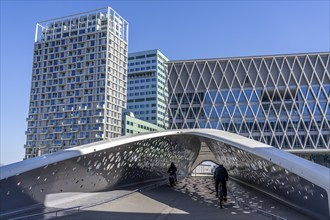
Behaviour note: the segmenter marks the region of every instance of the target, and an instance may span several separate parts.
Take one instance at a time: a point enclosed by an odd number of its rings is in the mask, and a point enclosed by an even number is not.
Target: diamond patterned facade
[[[168,111],[171,129],[192,128],[211,128],[223,130],[239,134],[282,149],[330,149],[330,53],[326,53],[295,54],[289,55],[234,58],[220,59],[175,61],[169,62],[169,73],[167,81],[169,90],[169,104]]]

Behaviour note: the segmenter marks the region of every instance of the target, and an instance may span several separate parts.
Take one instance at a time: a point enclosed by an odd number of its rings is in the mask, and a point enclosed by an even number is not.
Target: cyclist
[[[176,176],[177,169],[173,162],[172,162],[168,170],[168,172],[170,176],[169,177],[171,187],[173,184],[174,186],[176,182],[177,184],[177,174]],[[171,183],[171,178],[173,178],[173,183]]]
[[[225,203],[227,200],[227,194],[226,181],[228,181],[228,173],[225,167],[221,164],[216,168],[216,169],[214,173],[215,185],[216,197],[218,197],[218,188],[220,181],[222,185],[222,189]]]

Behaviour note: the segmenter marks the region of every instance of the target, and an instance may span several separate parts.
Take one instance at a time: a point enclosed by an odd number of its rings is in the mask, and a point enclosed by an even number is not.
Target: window
[[[150,54],[146,55],[147,59],[149,57],[156,57],[156,54]]]

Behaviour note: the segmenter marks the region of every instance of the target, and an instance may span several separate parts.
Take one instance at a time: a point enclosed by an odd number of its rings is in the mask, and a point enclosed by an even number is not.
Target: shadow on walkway
[[[133,194],[129,196],[104,204],[86,209],[76,214],[61,217],[60,219],[145,219],[154,219],[158,220],[163,219],[219,219],[270,219],[248,208],[243,209],[236,204],[229,194],[227,203],[225,203],[224,209],[219,209],[218,200],[215,196],[213,181],[211,178],[184,178],[173,188],[166,185],[152,190]]]

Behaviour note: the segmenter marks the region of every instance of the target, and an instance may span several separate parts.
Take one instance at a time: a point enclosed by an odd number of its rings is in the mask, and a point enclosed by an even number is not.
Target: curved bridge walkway
[[[217,199],[214,192],[213,181],[210,177],[189,177],[181,179],[175,187],[171,188],[167,185],[163,185],[159,187],[144,191],[136,192],[124,197],[116,199],[110,202],[83,209],[80,212],[60,217],[58,219],[123,219],[121,220],[136,219],[146,220],[181,219],[185,220],[196,219],[261,219],[297,219],[308,220],[311,219],[299,213],[293,209],[279,203],[252,189],[243,186],[232,181],[228,181],[229,191],[228,200],[223,210],[219,208]],[[89,200],[94,199],[91,196]]]

